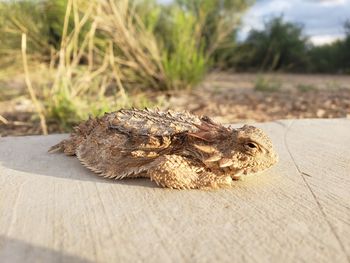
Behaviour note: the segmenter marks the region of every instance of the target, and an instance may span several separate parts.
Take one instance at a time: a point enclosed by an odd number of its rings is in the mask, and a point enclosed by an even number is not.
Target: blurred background
[[[291,118],[350,118],[350,0],[157,0],[27,0],[23,1],[1,0],[0,5],[0,136],[56,133],[69,131],[76,124],[90,115],[99,115],[122,108],[139,107],[158,107],[162,109],[187,110],[198,115],[208,115],[223,123],[260,122]]]

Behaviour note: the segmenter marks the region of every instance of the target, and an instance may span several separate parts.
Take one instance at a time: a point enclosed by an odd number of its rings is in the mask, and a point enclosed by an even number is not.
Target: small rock
[[[326,111],[322,109],[318,109],[316,113],[317,117],[322,118],[324,116],[325,112]]]

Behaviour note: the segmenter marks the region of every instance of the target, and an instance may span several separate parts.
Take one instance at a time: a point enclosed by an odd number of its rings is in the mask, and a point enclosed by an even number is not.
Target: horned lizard
[[[96,173],[104,177],[118,179],[140,177],[147,177],[154,181],[160,186],[179,189],[200,188],[216,188],[232,185],[232,179],[238,179],[240,176],[265,170],[277,162],[278,157],[269,138],[261,129],[246,125],[238,129],[228,128],[215,122],[208,117],[199,117],[186,112],[131,109],[108,113],[98,118],[90,118],[75,128],[69,139],[64,140],[51,148],[50,152],[60,151],[68,155],[76,155],[82,164]]]

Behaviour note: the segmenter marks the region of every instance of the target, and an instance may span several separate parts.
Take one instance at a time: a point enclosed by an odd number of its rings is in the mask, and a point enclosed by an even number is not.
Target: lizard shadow
[[[0,138],[0,168],[5,167],[9,169],[28,173],[73,180],[90,181],[98,183],[119,184],[123,184],[132,186],[156,188],[158,187],[156,184],[148,179],[144,178],[117,180],[113,180],[97,176],[93,172],[82,166],[77,158],[58,153],[48,153],[48,149],[53,145],[57,143],[61,140],[67,137],[67,135],[62,135],[36,136],[28,136],[13,138]]]
[[[0,261],[3,262],[67,262],[88,263],[93,261],[79,257],[75,255],[66,254],[66,253],[28,243],[20,240],[0,235]]]

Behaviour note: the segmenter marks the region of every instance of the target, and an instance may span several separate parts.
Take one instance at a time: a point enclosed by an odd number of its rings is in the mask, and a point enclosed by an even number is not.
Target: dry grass
[[[113,48],[110,49],[110,63],[117,80],[120,80],[116,83],[127,83],[142,88],[146,87],[153,88],[158,88],[166,78],[162,64],[161,57],[161,53],[155,36],[151,30],[147,28],[140,17],[136,12],[135,6],[131,6],[129,1],[118,1],[118,7],[114,1],[95,1],[95,8],[96,12],[93,15],[94,23],[96,27],[104,32],[113,44]]]
[[[7,119],[0,115],[0,120],[3,124],[7,125],[9,122]]]
[[[149,89],[165,89],[173,85],[172,76],[167,75],[163,66],[164,58],[160,50],[159,45],[150,25],[144,25],[144,19],[136,12],[137,6],[126,0],[118,1],[118,7],[115,1],[99,1],[95,0],[88,3],[80,0],[68,0],[62,31],[62,38],[59,51],[52,51],[50,62],[44,77],[33,85],[29,77],[26,52],[26,34],[23,34],[22,48],[23,64],[26,84],[31,98],[34,104],[42,126],[43,134],[47,133],[46,122],[56,122],[65,129],[86,118],[91,114],[98,115],[121,108],[150,106],[154,103],[144,96],[131,96],[127,94]],[[68,25],[73,21],[73,27]],[[189,86],[186,82],[181,85]],[[191,73],[191,68],[186,70]],[[174,76],[180,78],[184,76]]]
[[[33,88],[29,77],[29,73],[27,60],[26,51],[26,43],[27,43],[26,39],[26,35],[24,32],[22,35],[22,52],[23,64],[25,76],[25,80],[28,91],[30,95],[30,97],[34,104],[37,112],[39,116],[42,132],[45,135],[49,134],[48,133],[46,122],[46,119],[43,112],[42,106],[39,102],[37,98],[36,94]]]
[[[141,77],[144,81],[147,75],[151,80],[154,74],[151,67],[146,60],[151,56],[140,53],[148,42],[131,39],[128,49],[125,43],[115,43],[109,39],[101,43],[96,35],[96,31],[99,24],[99,12],[92,13],[98,2],[91,2],[88,6],[80,5],[80,1],[74,0],[68,0],[63,28],[62,41],[59,50],[52,54],[50,66],[47,70],[47,76],[36,85],[36,91],[33,88],[30,81],[24,52],[24,66],[27,86],[31,97],[36,107],[44,132],[45,118],[50,122],[57,122],[64,128],[68,128],[83,119],[87,118],[89,114],[99,115],[105,112],[133,106],[150,106],[151,102],[149,102],[143,96],[129,97],[124,88],[125,79],[136,79],[130,77],[130,68],[125,70],[125,64],[143,65],[134,72],[135,76],[144,71]],[[124,48],[123,55],[129,50],[129,63],[117,56],[115,49],[116,44]],[[116,26],[127,34],[134,30],[129,28],[124,30],[125,25],[120,24]],[[72,18],[74,22],[73,30],[69,31],[68,23]],[[101,1],[96,9],[106,8]],[[37,100],[36,92],[40,94],[41,104]],[[134,43],[143,43],[144,45],[137,48]],[[113,14],[114,19],[119,21],[118,14]],[[87,61],[86,65],[81,65],[83,60]],[[45,105],[42,111],[40,104]],[[108,8],[116,9],[115,5]],[[122,22],[127,19],[120,17]],[[83,12],[78,8],[85,8]],[[109,21],[106,16],[104,21]]]

